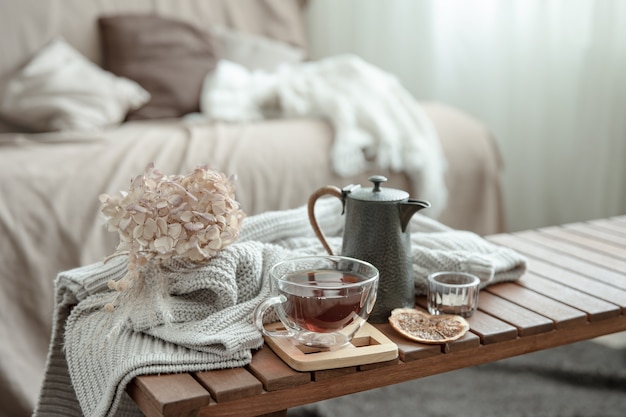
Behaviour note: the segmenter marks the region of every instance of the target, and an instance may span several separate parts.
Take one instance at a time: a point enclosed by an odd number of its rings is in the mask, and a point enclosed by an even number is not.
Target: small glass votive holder
[[[429,313],[433,315],[448,314],[466,317],[472,316],[476,309],[478,303],[480,279],[471,273],[442,271],[434,273],[428,276],[428,287],[427,304]]]

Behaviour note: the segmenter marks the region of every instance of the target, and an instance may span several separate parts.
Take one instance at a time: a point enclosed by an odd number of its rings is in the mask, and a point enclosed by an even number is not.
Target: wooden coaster
[[[389,339],[373,326],[366,322],[363,326],[355,335],[350,345],[336,350],[323,350],[302,345],[289,338],[276,338],[264,336],[265,341],[280,358],[296,371],[310,371],[326,369],[331,369],[368,364],[392,360],[398,357],[398,349],[396,344]],[[284,329],[281,322],[264,325],[269,331]]]

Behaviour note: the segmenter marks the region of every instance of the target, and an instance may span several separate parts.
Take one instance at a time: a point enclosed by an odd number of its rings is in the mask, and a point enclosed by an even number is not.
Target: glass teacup
[[[339,256],[311,256],[285,260],[273,266],[269,272],[273,295],[258,306],[254,313],[256,325],[264,335],[272,337],[289,337],[306,346],[321,348],[335,349],[348,345],[355,334],[367,320],[375,303],[379,277],[379,272],[373,265],[360,260]],[[285,330],[269,331],[263,325],[263,317],[272,308],[274,308]]]

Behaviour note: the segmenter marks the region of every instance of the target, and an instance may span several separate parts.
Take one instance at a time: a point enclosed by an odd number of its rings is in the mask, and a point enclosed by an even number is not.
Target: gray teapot
[[[378,175],[368,178],[375,185],[370,188],[364,188],[359,185],[350,185],[341,189],[335,186],[327,186],[319,189],[310,196],[308,204],[308,217],[315,233],[328,253],[332,256],[332,251],[315,217],[314,208],[317,199],[325,195],[334,196],[342,200],[345,223],[341,255],[367,261],[378,268],[380,276],[376,303],[368,321],[375,323],[385,323],[394,308],[415,307],[415,292],[411,264],[410,220],[417,211],[432,206],[426,201],[410,199],[408,193],[402,190],[381,188],[381,183],[388,181],[385,176]]]

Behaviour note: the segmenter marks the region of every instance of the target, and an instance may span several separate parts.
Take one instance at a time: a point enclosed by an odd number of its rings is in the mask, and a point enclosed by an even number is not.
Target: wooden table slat
[[[611,234],[619,236],[626,236],[626,227],[622,226],[622,228],[618,227],[619,223],[613,219],[609,218],[608,219],[597,219],[591,220],[585,223],[577,223],[582,225],[589,224],[595,227],[599,227],[604,231]]]
[[[249,371],[262,383],[266,391],[273,391],[296,385],[303,385],[311,382],[311,374],[308,372],[299,372],[292,369],[284,362],[266,345],[253,354],[252,360],[248,367]]]
[[[575,289],[620,306],[622,309],[626,308],[626,290],[621,289],[599,280],[595,280],[586,276],[580,275],[575,272],[559,268],[554,265],[539,261],[533,259],[532,264],[532,271],[544,277]]]
[[[626,250],[624,246],[619,245],[604,241],[596,237],[584,235],[560,226],[541,229],[540,232],[551,237],[565,241],[585,248],[590,250],[612,256],[623,261],[626,261]],[[590,230],[589,228],[585,228],[585,230]]]
[[[403,362],[407,362],[443,354],[440,345],[430,345],[413,342],[399,334],[388,324],[384,323],[382,324],[377,324],[376,328],[380,331],[393,342],[397,344],[398,348],[398,356]]]
[[[350,367],[339,368],[324,370],[320,370],[312,371],[312,380],[316,382],[322,381],[326,379],[331,379],[335,378],[339,376],[350,374],[358,372],[358,366],[352,366]]]
[[[135,386],[145,397],[153,408],[162,414],[177,413],[182,415],[187,412],[209,404],[211,401],[210,393],[188,373],[182,373],[180,374],[150,375],[137,377],[134,381]]]
[[[574,274],[587,276],[589,285],[593,285],[593,281],[601,281],[614,288],[626,289],[626,283],[624,283],[624,273],[619,272],[596,265],[588,263],[575,257],[569,256],[565,254],[553,251],[548,248],[540,246],[524,240],[518,239],[513,235],[504,235],[489,236],[489,240],[498,243],[516,250],[530,257],[535,258],[530,262],[534,269],[539,262],[545,265],[550,264],[556,276],[561,276]],[[553,276],[547,274],[547,277],[553,279]],[[582,291],[586,286],[581,286]]]
[[[232,400],[249,396],[259,394],[264,390],[262,384],[258,379],[243,368],[234,368],[204,372],[199,372],[195,374],[197,380],[210,392],[212,397],[218,402],[232,401]]]
[[[592,325],[587,324],[578,328],[568,328],[487,345],[482,345],[478,348],[445,355],[445,357],[437,356],[380,368],[375,370],[346,375],[338,378],[289,388],[279,391],[265,393],[252,399],[244,399],[222,404],[216,403],[199,411],[198,417],[250,417],[258,415],[261,410],[278,410],[381,387],[480,364],[487,363],[514,356],[594,338],[612,332],[626,330],[626,317],[619,317],[600,321]]]
[[[379,362],[368,364],[358,365],[358,372],[372,370],[388,366],[396,365],[401,362],[399,357],[389,361]]]
[[[542,294],[548,294],[553,299],[573,307],[586,313],[589,321],[595,321],[618,316],[621,311],[620,306],[606,301],[600,298],[595,297],[586,293],[540,276],[529,272],[517,281],[519,285]],[[626,303],[626,292],[623,299]]]
[[[579,310],[526,288],[520,286],[514,283],[504,283],[501,285],[497,285],[486,288],[488,289],[485,291],[498,296],[551,319],[554,323],[557,329],[564,327],[580,325],[584,323],[588,320],[587,315],[584,311]]]
[[[626,215],[621,215],[623,216],[615,216],[610,218],[611,221],[614,222],[615,225],[621,225],[622,229],[623,227],[625,232],[626,232]]]
[[[470,317],[466,319],[471,327],[471,331],[479,336],[482,344],[487,345],[515,339],[518,337],[518,329],[511,325],[479,310]]]
[[[478,308],[482,311],[500,319],[514,326],[518,329],[518,335],[522,337],[545,332],[549,332],[555,328],[555,324],[551,319],[487,292],[480,292]]]
[[[458,351],[473,349],[479,347],[481,343],[480,338],[478,335],[470,331],[466,333],[463,337],[453,342],[447,343],[443,345],[443,350],[445,353],[460,352]]]
[[[126,390],[127,393],[141,410],[146,417],[160,417],[164,415],[162,408],[156,409],[162,405],[156,404],[153,396],[149,396],[139,388],[138,383],[139,383],[138,378],[136,378],[127,385]]]
[[[574,223],[561,226],[569,231],[572,231],[584,236],[587,236],[617,245],[621,246],[626,253],[626,234],[615,233],[612,229],[605,228],[602,223],[596,223],[591,222],[587,223]]]
[[[544,246],[546,248],[569,255],[605,268],[620,272],[626,271],[626,261],[576,245],[563,240],[551,238],[550,236],[536,231],[517,232],[516,236]],[[626,278],[623,278],[624,284],[626,284]]]

